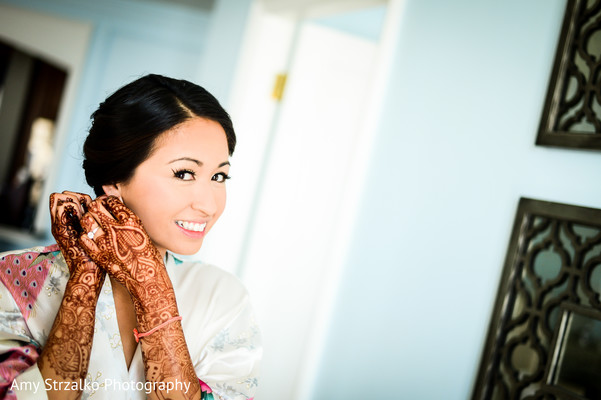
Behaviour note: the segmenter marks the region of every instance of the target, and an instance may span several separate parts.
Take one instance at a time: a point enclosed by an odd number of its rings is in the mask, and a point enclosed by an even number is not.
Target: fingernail
[[[83,216],[81,220],[84,224],[89,226],[93,224],[94,221],[92,217],[87,215],[85,216]]]

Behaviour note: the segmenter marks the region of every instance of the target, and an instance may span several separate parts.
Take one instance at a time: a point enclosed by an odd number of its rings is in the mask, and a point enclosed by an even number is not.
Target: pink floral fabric
[[[46,259],[38,260],[38,256],[41,252],[29,252],[25,253],[7,255],[0,258],[0,280],[9,291],[17,304],[25,319],[28,319],[37,298],[42,288],[53,260]],[[44,249],[41,253],[59,251],[57,244]]]

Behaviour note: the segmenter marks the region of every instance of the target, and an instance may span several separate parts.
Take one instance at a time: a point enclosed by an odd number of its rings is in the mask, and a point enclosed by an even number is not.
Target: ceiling
[[[136,1],[144,1],[160,3],[172,5],[177,5],[191,8],[204,11],[211,11],[213,8],[217,0],[133,0]]]
[[[291,13],[315,16],[322,16],[364,8],[382,5],[387,3],[387,0],[255,0],[263,4],[266,11],[276,13]]]
[[[291,14],[307,16],[325,16],[342,12],[352,11],[358,9],[377,6],[387,3],[387,0],[253,0],[262,4],[266,12]],[[131,0],[134,1],[144,1],[161,3],[181,6],[209,12],[214,8],[215,4],[218,0]]]

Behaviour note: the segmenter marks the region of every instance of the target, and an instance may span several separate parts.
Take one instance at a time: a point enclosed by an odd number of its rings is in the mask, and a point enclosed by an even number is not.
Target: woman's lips
[[[179,220],[175,221],[177,226],[187,235],[193,237],[203,237],[207,222],[203,222],[183,221]]]

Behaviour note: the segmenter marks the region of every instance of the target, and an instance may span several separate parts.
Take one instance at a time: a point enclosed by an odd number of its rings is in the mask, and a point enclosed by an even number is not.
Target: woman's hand
[[[82,232],[79,220],[92,200],[89,196],[72,192],[64,192],[60,194],[55,193],[50,196],[50,208],[53,234],[67,263],[70,273],[61,304],[39,359],[38,366],[44,379],[62,383],[57,387],[77,387],[74,391],[48,390],[48,398],[78,398],[81,394],[82,385],[88,370],[94,330],[96,304],[106,274],[90,259],[79,243],[79,237]]]
[[[80,242],[92,259],[112,277],[129,291],[136,309],[138,325],[143,331],[149,330],[178,315],[173,287],[163,263],[161,255],[145,231],[139,218],[117,198],[113,196],[102,196],[88,204],[88,211],[81,220],[84,232],[95,232],[92,238],[85,234],[80,235]]]
[[[159,252],[145,231],[139,218],[118,199],[113,196],[102,196],[88,204],[88,211],[81,220],[84,233],[80,237],[80,242],[90,256],[98,265],[102,266],[112,278],[124,286],[129,292],[135,308],[137,327],[142,334],[140,338],[147,382],[182,383],[188,388],[185,392],[162,392],[157,387],[148,397],[152,399],[165,398],[200,399],[200,386],[192,364],[180,321],[174,290]],[[95,232],[90,237],[85,232]]]
[[[88,211],[82,219],[82,225],[85,231],[95,233],[91,235],[81,235],[81,240],[91,256],[111,274],[119,283],[126,285],[132,281],[139,283],[143,283],[156,276],[157,270],[162,263],[160,254],[144,230],[140,219],[119,200],[113,196],[102,196],[88,204]]]
[[[86,272],[92,273],[87,278],[97,280],[101,287],[105,274],[89,257],[79,243],[79,237],[83,231],[80,223],[80,219],[87,210],[87,206],[92,202],[91,198],[87,195],[68,191],[61,193],[53,193],[50,197],[50,209],[52,229],[52,233],[58,244],[64,257],[72,277],[78,278],[82,274]]]

